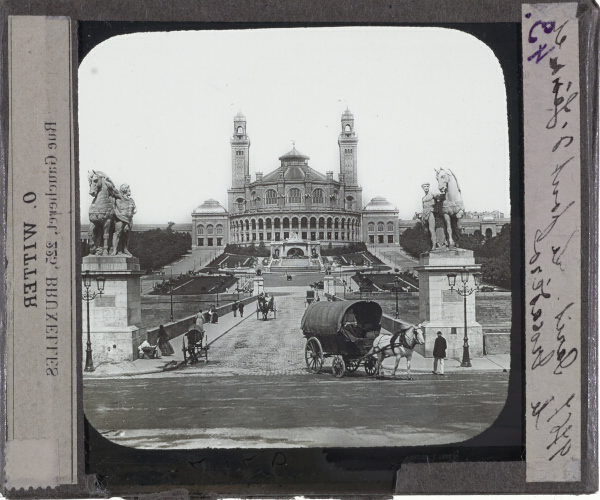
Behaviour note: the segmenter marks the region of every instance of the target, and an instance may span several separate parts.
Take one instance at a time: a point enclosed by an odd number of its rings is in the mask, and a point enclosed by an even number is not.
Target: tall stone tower
[[[357,186],[357,150],[358,138],[354,129],[354,117],[347,107],[341,118],[342,131],[339,136],[338,143],[340,151],[340,173],[344,174],[344,178],[347,186]]]
[[[345,198],[344,205],[346,209],[353,210],[360,210],[362,207],[362,188],[358,186],[357,167],[357,150],[358,138],[355,132],[354,125],[354,116],[347,107],[341,118],[341,124],[342,130],[339,136],[338,141],[340,156],[340,181],[345,184],[344,193]]]
[[[237,188],[244,187],[246,178],[249,174],[249,154],[250,140],[247,134],[246,125],[246,118],[240,111],[234,118],[234,132],[232,138],[230,139],[232,159],[232,181],[231,188]]]

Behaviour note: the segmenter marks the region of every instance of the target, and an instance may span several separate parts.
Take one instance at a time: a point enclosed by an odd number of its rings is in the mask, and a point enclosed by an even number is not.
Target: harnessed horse
[[[396,360],[392,376],[394,379],[396,376],[396,372],[400,361],[404,356],[407,360],[407,374],[409,380],[413,380],[410,374],[410,370],[412,355],[414,350],[417,345],[421,345],[425,343],[422,330],[411,326],[392,335],[393,334],[381,334],[373,341],[373,346],[366,356],[377,355],[376,376],[382,371],[382,363],[384,359],[391,356],[395,356]]]
[[[257,302],[257,314],[261,312],[263,316],[263,320],[267,321],[269,311],[274,311],[274,299],[273,295],[268,298],[263,296],[259,296]]]

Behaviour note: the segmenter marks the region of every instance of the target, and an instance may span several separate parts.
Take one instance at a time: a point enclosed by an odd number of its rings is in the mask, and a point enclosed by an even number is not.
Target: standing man
[[[238,304],[239,303],[235,302],[234,303],[232,306],[233,316],[236,317],[237,317]]]
[[[109,255],[123,255],[132,256],[128,249],[129,236],[131,231],[132,219],[136,212],[136,208],[135,203],[130,196],[131,192],[128,184],[123,184],[120,188],[120,192],[115,194],[115,223],[112,248]]]
[[[244,304],[245,303],[241,302],[240,301],[239,306],[240,317],[243,317],[244,305]]]
[[[437,337],[434,344],[433,355],[434,357],[433,374],[444,375],[444,359],[446,356],[446,350],[447,346],[446,339],[442,335],[442,331],[437,331]],[[438,364],[439,366],[439,372],[438,369]]]
[[[430,233],[432,245],[432,250],[442,245],[437,241],[435,230],[435,220],[434,211],[437,198],[436,196],[429,192],[430,188],[430,183],[425,183],[421,186],[424,191],[425,195],[422,200],[422,205],[423,209],[421,217],[423,226],[428,227]]]

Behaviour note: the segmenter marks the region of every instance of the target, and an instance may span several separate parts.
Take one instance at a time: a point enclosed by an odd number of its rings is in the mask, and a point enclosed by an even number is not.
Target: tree
[[[157,229],[141,232],[132,232],[130,238],[129,245],[129,249],[132,254],[139,259],[141,268],[150,271],[164,266],[178,259],[191,250],[191,235],[186,232],[175,232],[168,228],[165,230]]]
[[[359,253],[368,251],[366,244],[362,242],[346,244],[347,245],[333,247],[330,241],[328,247],[321,249],[321,255],[326,256],[339,256],[349,254]]]
[[[421,222],[419,222],[412,228],[407,228],[400,236],[400,244],[405,251],[414,258],[419,258],[421,254],[430,250],[431,245],[431,241]]]

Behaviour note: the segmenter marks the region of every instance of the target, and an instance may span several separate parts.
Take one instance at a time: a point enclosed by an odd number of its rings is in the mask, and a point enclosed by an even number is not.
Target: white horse
[[[395,356],[396,360],[392,376],[394,379],[396,376],[396,372],[400,361],[403,357],[407,359],[407,374],[409,380],[413,380],[410,374],[410,369],[413,352],[416,346],[424,344],[425,342],[422,330],[418,327],[411,326],[394,334],[381,334],[375,338],[372,349],[366,355],[377,355],[376,374],[379,375],[381,370],[383,374],[382,363],[384,359],[391,356]]]
[[[443,169],[436,170],[436,178],[438,181],[438,188],[440,192],[445,195],[443,201],[442,212],[446,224],[448,241],[448,248],[454,248],[453,232],[454,230],[456,238],[458,235],[458,222],[464,215],[465,208],[463,203],[462,194],[456,178],[452,171]]]

